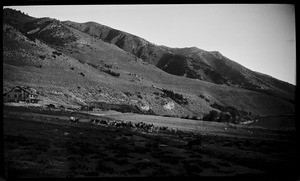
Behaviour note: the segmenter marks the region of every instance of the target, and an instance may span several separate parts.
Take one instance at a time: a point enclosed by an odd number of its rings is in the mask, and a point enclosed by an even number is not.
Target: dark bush
[[[82,64],[85,64],[85,61],[80,59],[77,60]]]
[[[212,110],[208,113],[210,114],[206,114],[203,116],[203,120],[206,121],[214,121],[214,122],[218,121],[219,117],[219,113],[217,111],[213,110]]]
[[[155,95],[159,96],[161,94],[158,92],[154,92]]]
[[[48,104],[47,107],[50,108],[55,108],[55,105],[53,104]]]
[[[198,116],[196,115],[195,115],[191,118],[194,120],[198,120]]]
[[[46,57],[45,55],[41,55],[38,57],[44,60]]]
[[[84,111],[92,111],[94,107],[95,108],[94,106],[81,106],[81,110]]]
[[[203,99],[205,98],[204,95],[200,94],[199,97]]]
[[[88,62],[87,64],[90,66],[92,66],[92,67],[97,69],[98,67],[99,66]]]
[[[170,98],[179,104],[184,105],[188,104],[188,100],[185,98],[184,97],[182,94],[176,93],[170,90],[165,89],[161,90],[164,92],[164,96],[170,97]]]
[[[85,74],[81,72],[79,73],[81,76],[85,76]]]
[[[229,113],[221,112],[219,115],[219,122],[229,122],[231,118],[231,115]]]
[[[51,53],[53,53],[53,54],[58,56],[62,55],[62,53],[55,51]]]
[[[108,69],[105,69],[102,71],[113,76],[118,77],[120,76],[120,73],[114,72]]]
[[[58,107],[61,109],[65,109],[65,106],[61,105]]]
[[[107,68],[112,68],[112,65],[105,64],[104,66]]]
[[[133,95],[129,92],[124,92],[124,94],[126,94],[127,96],[131,96]]]

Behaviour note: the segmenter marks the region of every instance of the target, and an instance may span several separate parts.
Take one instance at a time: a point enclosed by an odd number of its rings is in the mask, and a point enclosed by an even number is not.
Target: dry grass
[[[209,135],[203,136],[204,149],[202,151],[197,148],[188,150],[185,142],[191,138],[191,134],[187,132],[181,132],[177,134],[162,133],[156,134],[147,134],[111,127],[96,126],[90,123],[82,123],[72,124],[62,118],[70,113],[62,113],[53,118],[49,111],[37,110],[33,113],[29,108],[27,111],[16,108],[4,107],[4,137],[6,174],[7,178],[16,177],[76,177],[81,176],[90,177],[113,176],[178,176],[228,175],[247,174],[254,175],[265,172],[267,173],[274,169],[283,173],[293,174],[293,159],[288,157],[295,156],[293,143],[289,141],[275,140],[267,140],[263,142],[259,139],[250,139],[226,137]],[[222,146],[226,142],[232,145],[228,147]]]

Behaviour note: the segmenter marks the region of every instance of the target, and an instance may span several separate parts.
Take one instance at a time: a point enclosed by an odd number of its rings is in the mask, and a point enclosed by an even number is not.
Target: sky
[[[29,16],[38,17],[50,17],[63,21],[68,20],[82,23],[92,21],[120,30],[136,35],[145,39],[154,44],[180,48],[187,47],[197,47],[204,50],[211,51],[218,51],[228,58],[254,71],[260,72],[295,85],[296,83],[296,44],[295,21],[295,9],[293,5],[285,4],[186,4],[175,5],[92,5],[52,6],[12,6],[8,7],[27,13]]]

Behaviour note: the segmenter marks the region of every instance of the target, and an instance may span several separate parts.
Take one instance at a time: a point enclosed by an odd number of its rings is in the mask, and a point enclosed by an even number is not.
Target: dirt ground
[[[46,110],[34,108],[27,108],[4,106],[3,111],[5,172],[6,178],[43,177],[114,177],[181,176],[186,177],[197,176],[214,177],[218,176],[229,177],[254,178],[258,177],[275,179],[280,178],[300,178],[296,168],[296,164],[299,157],[296,153],[296,144],[295,131],[278,131],[254,128],[235,127],[227,124],[207,124],[202,122],[192,123],[185,120],[185,124],[197,124],[194,130],[183,130],[176,132],[157,132],[149,133],[136,131],[104,125],[95,125],[89,121],[94,118],[109,120],[118,119],[114,117],[103,117],[64,111]],[[125,113],[121,118],[130,121],[142,121],[153,120],[153,124],[158,124],[164,117],[155,118],[144,115],[135,115],[129,118]],[[189,149],[186,143],[193,138],[195,130],[202,135],[202,147],[196,146]],[[80,118],[81,122],[75,123],[69,122],[69,117],[74,115]],[[166,118],[167,121],[182,122],[174,118]],[[187,126],[183,125],[178,125],[178,129]]]

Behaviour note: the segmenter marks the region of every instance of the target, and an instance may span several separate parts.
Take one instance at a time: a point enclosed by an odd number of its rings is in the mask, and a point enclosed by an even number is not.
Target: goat
[[[70,117],[70,121],[73,122],[78,122],[79,120],[79,118],[73,117],[74,116]]]
[[[100,124],[108,124],[108,122],[104,120],[100,120]]]

